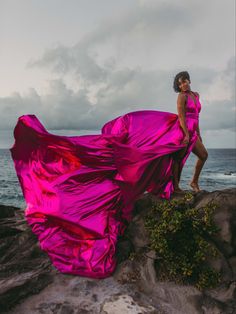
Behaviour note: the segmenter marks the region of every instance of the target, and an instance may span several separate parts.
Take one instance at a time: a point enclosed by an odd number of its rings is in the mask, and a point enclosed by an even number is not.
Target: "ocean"
[[[208,158],[202,170],[199,181],[200,188],[204,190],[211,191],[234,187],[236,187],[236,149],[207,149],[208,153]],[[18,206],[16,207],[25,208],[26,204],[19,183],[9,149],[0,149],[0,204]],[[192,152],[188,158],[182,171],[180,186],[183,189],[192,189],[187,185],[192,176],[197,158]]]

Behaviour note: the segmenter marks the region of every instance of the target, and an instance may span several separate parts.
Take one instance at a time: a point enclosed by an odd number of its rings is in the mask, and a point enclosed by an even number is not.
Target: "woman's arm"
[[[189,135],[189,133],[186,125],[185,116],[185,105],[186,97],[185,95],[180,93],[178,96],[177,101],[177,107],[178,115],[180,123],[181,126],[185,134],[185,135]]]
[[[200,134],[199,121],[197,127],[196,131],[201,141],[202,141],[201,134]],[[200,97],[198,92],[195,92],[195,95],[196,93],[199,100],[199,96]]]
[[[198,135],[200,135],[199,123],[198,122],[197,129],[196,130]]]
[[[201,142],[202,142],[202,138],[200,133],[199,124],[200,123],[198,123],[196,131]]]

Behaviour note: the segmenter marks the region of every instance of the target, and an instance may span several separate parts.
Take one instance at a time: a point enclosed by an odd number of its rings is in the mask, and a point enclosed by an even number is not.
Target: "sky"
[[[121,0],[117,1],[105,0],[20,0],[0,0],[0,70],[0,148],[10,148],[14,142],[13,133],[18,117],[24,114],[35,114],[50,133],[66,135],[98,134],[106,122],[128,112],[148,109],[165,111],[177,113],[176,99],[178,95],[173,89],[173,81],[176,74],[181,71],[189,71],[192,89],[200,94],[201,109],[199,124],[203,142],[206,148],[236,148],[235,63],[235,0],[204,0]]]

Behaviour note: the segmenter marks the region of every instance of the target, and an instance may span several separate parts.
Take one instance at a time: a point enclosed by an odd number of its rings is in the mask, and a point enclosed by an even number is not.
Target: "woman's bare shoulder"
[[[182,92],[180,92],[178,93],[177,102],[179,103],[186,104],[187,100],[187,96],[186,93]]]
[[[187,97],[186,93],[182,92],[179,92],[178,95],[178,99],[182,99],[180,98],[185,99]]]

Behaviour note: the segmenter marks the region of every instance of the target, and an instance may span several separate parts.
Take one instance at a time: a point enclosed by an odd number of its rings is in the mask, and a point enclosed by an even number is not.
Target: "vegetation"
[[[187,192],[184,197],[178,200],[164,200],[160,203],[152,201],[152,206],[150,211],[145,218],[145,227],[148,231],[150,238],[150,246],[156,253],[155,265],[158,277],[161,279],[168,279],[173,280],[178,283],[187,283],[195,285],[199,289],[215,287],[220,281],[220,273],[211,267],[207,261],[208,258],[216,257],[219,253],[210,239],[220,230],[213,222],[213,213],[216,207],[215,203],[211,202],[199,209],[192,207],[192,201],[193,195]]]

